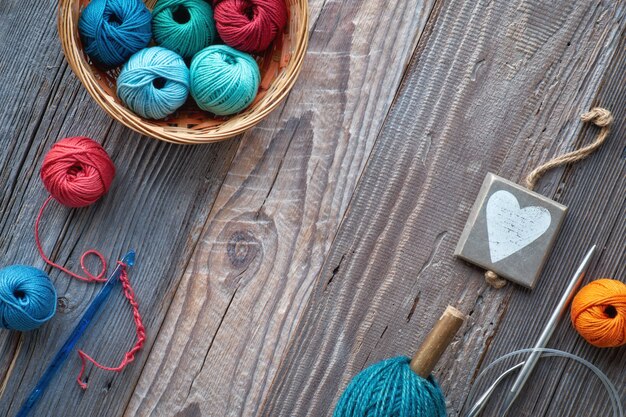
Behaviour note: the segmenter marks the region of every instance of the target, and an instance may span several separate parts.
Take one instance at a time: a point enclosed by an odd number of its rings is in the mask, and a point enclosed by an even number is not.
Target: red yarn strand
[[[125,264],[118,262],[122,267],[121,273],[119,278],[123,288],[124,294],[132,308],[137,338],[135,345],[126,353],[118,366],[114,367],[109,367],[101,364],[83,351],[79,349],[78,353],[81,360],[81,368],[77,378],[77,382],[84,391],[88,387],[87,383],[83,381],[83,377],[86,367],[86,362],[89,361],[95,366],[106,371],[116,372],[120,372],[129,364],[134,361],[136,353],[142,349],[146,339],[146,334],[141,315],[140,315],[138,303],[136,302],[135,295],[129,280]]]
[[[96,250],[88,250],[81,255],[80,262],[84,275],[80,275],[54,262],[45,254],[41,243],[39,230],[44,211],[53,198],[64,206],[75,208],[87,206],[94,203],[108,192],[115,175],[115,167],[112,160],[100,144],[86,137],[73,137],[63,139],[54,145],[44,158],[40,173],[44,185],[50,194],[41,207],[35,222],[35,235],[36,245],[41,256],[47,264],[62,271],[76,279],[87,282],[105,282],[106,264],[104,256]],[[82,350],[78,351],[82,365],[76,382],[85,390],[88,386],[82,379],[88,361],[98,368],[109,371],[120,372],[135,359],[135,355],[144,345],[146,338],[145,330],[133,290],[129,281],[125,264],[118,262],[122,267],[120,279],[124,294],[131,306],[137,335],[137,340],[133,348],[126,353],[120,364],[116,367],[103,366]],[[92,274],[85,265],[85,258],[90,255],[95,255],[100,260],[101,269],[97,276]]]
[[[54,262],[45,254],[40,239],[39,227],[42,216],[45,209],[53,198],[51,195],[45,201],[41,207],[35,222],[35,239],[37,248],[43,260],[49,265],[62,271],[79,280],[87,282],[105,282],[106,264],[104,256],[99,252],[97,250],[91,249],[83,253],[80,259],[80,264],[82,269],[86,276],[81,276]],[[101,269],[98,275],[93,275],[87,268],[85,264],[85,258],[90,255],[95,255],[100,261],[101,265]]]

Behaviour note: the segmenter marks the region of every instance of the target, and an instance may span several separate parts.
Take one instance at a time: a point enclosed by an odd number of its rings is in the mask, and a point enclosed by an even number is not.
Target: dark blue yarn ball
[[[96,64],[106,69],[114,68],[126,62],[131,55],[147,46],[152,38],[151,25],[151,13],[141,0],[92,0],[82,12],[79,21],[79,31],[85,52]]]
[[[341,397],[334,412],[333,417],[446,417],[445,399],[439,386],[432,376],[427,379],[420,377],[410,369],[410,359],[405,357],[396,357],[375,364],[367,368],[354,377]]]

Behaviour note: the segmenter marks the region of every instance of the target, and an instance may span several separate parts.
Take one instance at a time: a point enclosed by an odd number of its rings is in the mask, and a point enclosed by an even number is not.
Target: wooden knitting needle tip
[[[410,363],[410,368],[418,375],[424,378],[428,378],[438,361],[454,338],[455,335],[465,321],[466,317],[462,312],[452,306],[448,306],[439,320],[427,336],[417,352],[413,357]]]

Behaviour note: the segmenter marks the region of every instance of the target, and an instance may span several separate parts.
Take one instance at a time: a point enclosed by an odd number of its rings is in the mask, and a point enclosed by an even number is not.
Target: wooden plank
[[[85,135],[103,142],[116,163],[118,173],[111,191],[102,201],[87,209],[71,210],[53,204],[43,222],[43,244],[59,262],[76,270],[81,251],[94,247],[102,250],[107,259],[114,260],[132,246],[138,253],[137,265],[129,276],[135,287],[149,336],[148,351],[153,341],[213,202],[238,145],[237,140],[209,146],[193,147],[174,146],[142,138],[113,122],[94,104],[65,63],[56,34],[56,2],[9,0],[0,3],[0,115],[0,212],[0,250],[3,254],[2,265],[21,263],[44,267],[35,247],[32,226],[38,209],[46,196],[38,172],[43,156],[53,143],[64,136]],[[38,331],[22,334],[0,330],[0,414],[13,416],[100,286],[73,281],[62,273],[48,270],[59,292],[59,311],[51,322]],[[148,354],[140,353],[136,362],[120,375],[99,371],[88,371],[90,389],[84,393],[74,382],[81,362],[74,354],[40,404],[37,413],[49,417],[75,415],[119,415],[126,404]],[[105,307],[111,314],[101,316],[80,343],[81,347],[106,364],[117,363],[134,341],[131,312],[119,291]]]
[[[559,1],[476,2],[446,1],[423,48],[419,47],[372,153],[353,200],[270,390],[259,416],[330,416],[336,400],[352,376],[371,363],[396,355],[411,355],[448,303],[456,305],[471,316],[469,322],[435,370],[447,396],[449,416],[459,416],[478,369],[499,353],[531,344],[581,254],[593,242],[607,248],[590,275],[601,274],[600,269],[624,274],[624,118],[623,51],[619,41],[624,36],[624,7],[609,2]],[[485,173],[489,170],[516,181],[537,164],[592,138],[596,130],[581,126],[577,116],[596,103],[596,91],[603,85],[608,105],[613,106],[620,124],[610,143],[587,161],[573,168],[557,170],[543,178],[539,191],[569,205],[572,211],[538,287],[533,293],[511,285],[499,291],[487,286],[479,269],[454,259],[453,251]],[[536,402],[521,402],[512,415],[607,415],[608,406],[596,390],[586,394],[584,386],[571,387],[567,383],[582,380],[581,371],[571,377],[568,370],[557,376],[541,371],[535,382],[543,392],[535,411],[529,411]],[[606,371],[623,387],[623,349],[601,351],[587,347],[564,322],[553,344],[596,359]],[[569,394],[556,401],[551,397],[570,388],[585,394],[577,404]],[[621,63],[612,76],[604,76],[610,63]],[[564,402],[575,404],[564,412]]]
[[[192,260],[189,265],[126,413],[127,416],[166,415],[189,416],[212,415],[256,415],[320,268],[398,85],[404,69],[431,10],[432,2],[408,1],[390,3],[377,1],[349,2],[311,1],[313,20],[310,44],[303,73],[282,110],[273,114],[263,126],[245,137],[217,199]]]
[[[484,365],[509,351],[531,346],[538,336],[538,331],[546,322],[569,277],[588,248],[597,242],[601,251],[596,257],[588,274],[588,280],[609,277],[626,281],[626,87],[623,82],[623,75],[626,70],[626,38],[622,29],[621,40],[594,102],[613,111],[616,123],[608,143],[588,161],[565,172],[560,181],[558,197],[570,207],[568,223],[543,276],[556,278],[558,285],[545,278],[537,293],[517,292],[511,300],[498,332],[485,356]],[[557,360],[545,364],[539,368],[511,411],[512,415],[550,416],[555,415],[611,415],[612,411],[605,389],[591,373],[577,364]],[[560,326],[550,346],[574,353],[590,361],[604,371],[617,388],[622,400],[626,394],[626,349],[598,349],[588,344],[576,334],[567,318]],[[576,140],[587,144],[598,131],[585,128]],[[495,400],[486,411],[486,416],[500,404]]]

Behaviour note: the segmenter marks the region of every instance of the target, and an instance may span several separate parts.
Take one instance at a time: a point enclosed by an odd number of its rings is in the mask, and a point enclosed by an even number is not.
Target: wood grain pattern
[[[432,7],[432,2],[408,1],[398,4],[377,1],[351,2],[331,2],[313,1],[311,5],[314,18],[308,52],[301,77],[282,110],[273,114],[261,127],[246,135],[218,196],[198,246],[187,269],[127,411],[126,416],[223,416],[256,415],[317,275],[401,78],[404,69]]]
[[[46,213],[42,229],[44,247],[61,263],[76,270],[81,251],[93,247],[101,249],[108,260],[115,260],[132,246],[138,253],[137,265],[130,273],[145,319],[151,345],[173,294],[174,285],[179,279],[236,150],[237,141],[202,147],[177,147],[142,138],[115,124],[93,104],[65,63],[58,44],[55,23],[56,2],[1,1],[0,10],[0,128],[0,213],[0,249],[3,254],[2,264],[22,263],[45,267],[35,249],[32,226],[39,207],[46,196],[38,172],[44,153],[61,137],[79,134],[90,136],[102,142],[116,163],[118,173],[110,193],[90,208],[72,211],[56,204]],[[72,281],[65,275],[48,270],[59,292],[59,312],[50,323],[38,331],[22,334],[0,329],[0,416],[12,416],[34,385],[53,354],[61,345],[99,287]],[[90,389],[84,393],[75,383],[80,361],[73,354],[59,378],[40,403],[38,413],[47,417],[75,415],[120,415],[147,355],[141,353],[136,362],[120,375],[88,370]],[[130,310],[119,292],[105,307],[120,314],[102,315],[78,345],[105,363],[114,364],[133,343],[133,326]]]
[[[366,365],[391,355],[411,355],[448,303],[454,303],[471,317],[435,371],[446,391],[451,417],[469,405],[468,390],[480,369],[506,351],[531,345],[576,261],[593,241],[603,249],[589,275],[623,278],[626,271],[626,88],[623,82],[626,63],[625,5],[617,2],[518,0],[514,2],[407,0],[397,2],[312,0],[311,41],[303,73],[290,96],[269,119],[239,139],[199,148],[173,146],[142,138],[113,122],[93,103],[64,62],[56,32],[56,1],[0,0],[0,245],[2,264],[23,263],[43,267],[33,242],[32,222],[46,195],[37,172],[46,150],[61,137],[82,134],[100,140],[116,162],[118,175],[110,194],[89,209],[69,210],[56,205],[47,212],[43,226],[44,245],[60,263],[76,268],[81,251],[95,246],[112,260],[132,246],[138,251],[138,263],[131,273],[150,339],[135,363],[119,376],[91,369],[88,373],[90,389],[83,393],[74,382],[80,363],[74,355],[40,406],[46,417],[69,416],[327,416],[349,378]],[[577,116],[595,103],[613,109],[618,123],[609,142],[587,162],[548,174],[537,190],[571,207],[565,227],[536,291],[530,292],[511,286],[499,292],[486,286],[478,269],[452,258],[452,252],[486,170],[517,181],[536,164],[591,139],[595,131],[578,123]],[[59,292],[59,314],[41,330],[21,335],[0,329],[0,416],[12,416],[98,289],[49,270]],[[609,410],[599,384],[578,367],[559,361],[538,369],[537,381],[512,412],[524,415],[607,415]],[[104,363],[114,364],[134,340],[130,311],[120,295],[106,305],[113,314],[101,316],[79,345]],[[602,367],[626,396],[625,349],[601,350],[588,346],[563,322],[551,345],[582,355]]]
[[[570,207],[566,228],[552,256],[552,260],[546,269],[539,296],[527,293],[515,294],[508,306],[509,311],[502,322],[490,350],[486,353],[485,364],[511,350],[531,346],[537,336],[537,331],[547,320],[556,301],[584,253],[593,243],[597,243],[602,252],[596,256],[587,280],[608,277],[624,280],[626,276],[626,134],[626,87],[623,82],[623,75],[626,70],[626,38],[622,27],[620,42],[594,102],[612,110],[617,121],[610,138],[598,154],[579,166],[566,170],[561,178],[557,194],[559,199]],[[519,415],[610,415],[612,411],[606,391],[590,372],[577,364],[556,360],[539,367],[533,379],[511,413]],[[622,401],[626,395],[626,347],[615,349],[598,349],[588,344],[576,334],[566,318],[553,337],[551,346],[582,356],[604,371],[617,388]],[[577,143],[589,143],[598,131],[584,127],[577,139]],[[498,402],[494,402],[486,413],[496,409]]]
[[[604,266],[613,272],[624,269],[624,230],[614,222],[624,219],[624,118],[623,83],[618,71],[603,79],[604,69],[623,60],[624,10],[611,3],[525,1],[512,3],[454,1],[445,3],[423,48],[418,49],[372,153],[347,214],[261,412],[261,416],[330,415],[336,399],[352,376],[369,364],[397,354],[411,355],[446,304],[455,304],[472,317],[435,372],[446,391],[449,415],[459,416],[477,371],[498,354],[533,343],[537,332],[581,253],[593,242],[599,243],[611,260]],[[533,293],[511,286],[499,291],[487,287],[479,270],[452,258],[453,250],[485,173],[489,170],[518,181],[535,164],[590,138],[594,130],[580,125],[577,116],[599,100],[595,95],[602,85],[609,94],[621,91],[605,105],[614,107],[620,125],[609,145],[581,165],[553,172],[542,181],[539,191],[571,206],[571,214],[538,288]],[[608,406],[595,389],[587,394],[578,369],[571,377],[566,369],[556,375],[544,369],[536,377],[535,401],[521,401],[511,415],[607,415]],[[623,390],[623,350],[600,351],[587,347],[564,322],[552,345],[592,356]],[[576,402],[566,393],[570,389],[581,394]],[[597,260],[590,275],[601,274]]]

